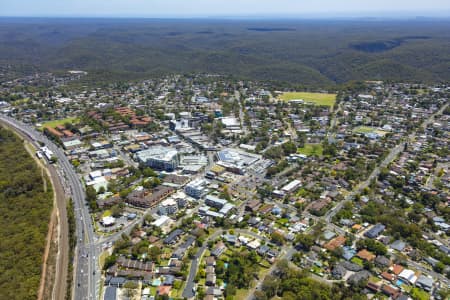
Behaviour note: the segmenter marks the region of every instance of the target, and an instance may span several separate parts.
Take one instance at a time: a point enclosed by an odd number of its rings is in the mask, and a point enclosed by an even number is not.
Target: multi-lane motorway
[[[0,115],[0,119],[12,127],[28,136],[35,145],[39,147],[39,142],[44,143],[54,154],[57,158],[59,171],[64,177],[70,190],[65,192],[71,195],[74,206],[76,221],[76,235],[78,239],[74,260],[74,276],[73,299],[78,300],[83,300],[98,299],[99,295],[100,275],[99,267],[97,260],[100,250],[100,246],[96,243],[97,239],[95,235],[88,208],[85,204],[85,192],[83,186],[76,172],[61,149],[46,137],[31,126],[22,123],[4,115]]]

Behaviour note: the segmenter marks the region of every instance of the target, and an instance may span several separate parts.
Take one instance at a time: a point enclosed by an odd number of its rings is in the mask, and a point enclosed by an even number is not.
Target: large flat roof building
[[[171,171],[175,170],[179,164],[178,152],[174,149],[169,147],[155,146],[148,149],[138,152],[137,152],[136,156],[138,161],[150,167],[158,170]]]
[[[301,183],[299,180],[294,180],[287,184],[288,185],[283,186],[281,190],[286,193],[290,193],[295,191],[296,189],[300,187]]]
[[[199,172],[206,167],[208,163],[208,158],[204,155],[186,155],[180,157],[180,167],[183,168],[183,172],[193,174]]]
[[[217,163],[225,168],[230,171],[241,174],[245,173],[246,169],[257,162],[263,158],[259,155],[250,153],[237,149],[227,148],[222,150],[217,153],[218,161]]]
[[[223,199],[217,197],[212,195],[208,195],[205,200],[205,204],[211,207],[213,207],[217,209],[222,209],[228,202],[227,200]]]

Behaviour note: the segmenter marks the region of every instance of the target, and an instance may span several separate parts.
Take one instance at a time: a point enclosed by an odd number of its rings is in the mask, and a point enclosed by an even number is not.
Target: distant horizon
[[[66,0],[62,1],[52,0],[1,0],[0,7],[0,14],[4,17],[51,17],[74,18],[148,18],[171,19],[184,19],[201,18],[212,19],[216,18],[237,19],[247,18],[251,19],[260,18],[302,18],[319,19],[342,18],[414,18],[418,17],[437,18],[450,18],[450,0],[429,0],[425,2],[417,0],[381,0],[375,1],[343,0],[339,1],[331,0],[318,0],[314,1],[298,0],[180,0],[78,0]]]
[[[368,14],[360,13],[362,14],[331,14],[333,13],[325,14],[257,14],[227,15],[118,15],[114,14],[108,15],[71,14],[25,15],[0,15],[0,19],[89,19],[138,19],[159,20],[163,19],[168,20],[241,20],[269,20],[273,21],[294,20],[359,20],[363,19],[372,20],[423,20],[450,20],[450,11],[447,13],[441,12],[434,14],[424,14],[424,12],[398,12],[392,12],[384,14],[378,14],[374,13]]]

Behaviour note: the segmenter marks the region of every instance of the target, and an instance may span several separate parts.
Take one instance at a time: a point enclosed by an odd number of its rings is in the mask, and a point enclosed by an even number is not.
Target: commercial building
[[[208,191],[207,186],[210,183],[206,180],[202,179],[196,179],[188,184],[187,186],[186,184],[185,190],[186,194],[197,199],[198,199],[205,195]]]
[[[299,180],[294,180],[292,181],[283,187],[282,187],[281,191],[287,194],[293,192],[300,187],[301,183]]]
[[[163,200],[176,191],[174,188],[165,186],[159,186],[151,190],[145,190],[139,191],[135,190],[128,195],[126,199],[126,202],[134,206],[138,207],[149,208],[154,207],[160,203]]]
[[[209,195],[206,197],[205,204],[211,207],[213,207],[217,209],[221,209],[228,203],[227,200],[223,199],[210,195]]]
[[[115,218],[111,216],[106,216],[108,217],[103,217],[101,224],[106,227],[114,225],[116,220],[115,219]]]
[[[160,146],[155,146],[148,149],[141,151],[136,154],[137,160],[141,163],[158,170],[171,171],[175,170],[179,164],[178,151],[172,148],[168,148]]]
[[[244,174],[247,168],[253,165],[257,162],[263,158],[259,155],[250,153],[237,149],[226,148],[222,150],[217,153],[218,160],[217,164],[218,164],[224,167],[229,171],[240,174]]]
[[[232,133],[240,133],[242,132],[241,127],[241,125],[238,119],[234,117],[223,117],[220,119],[225,128],[225,131]]]
[[[220,210],[219,213],[224,215],[224,216],[228,214],[235,206],[234,205],[230,203],[226,203]]]
[[[187,156],[182,156],[180,159],[180,166],[183,170],[183,173],[189,174],[193,174],[197,173],[201,171],[206,167],[208,163],[208,158],[204,155],[185,155]]]
[[[164,200],[160,205],[158,211],[160,215],[169,215],[173,214],[177,212],[178,208],[176,200],[175,200],[171,198]]]
[[[171,219],[167,216],[164,215],[162,216],[156,220],[152,222],[152,225],[156,227],[162,227],[166,225]]]
[[[67,150],[72,150],[81,147],[83,145],[81,141],[79,139],[76,139],[72,140],[63,142],[63,147]]]

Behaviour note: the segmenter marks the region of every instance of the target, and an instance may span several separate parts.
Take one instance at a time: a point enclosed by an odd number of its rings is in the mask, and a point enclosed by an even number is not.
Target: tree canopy
[[[47,190],[44,189],[44,182],[41,172],[25,149],[20,139],[10,131],[0,127],[0,216],[0,234],[1,238],[0,249],[0,299],[22,300],[31,299],[36,299],[41,275],[42,262],[53,199],[53,192],[48,180],[46,180]]]

